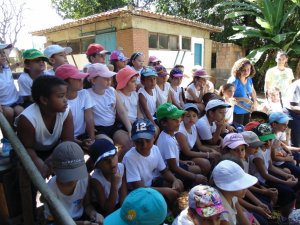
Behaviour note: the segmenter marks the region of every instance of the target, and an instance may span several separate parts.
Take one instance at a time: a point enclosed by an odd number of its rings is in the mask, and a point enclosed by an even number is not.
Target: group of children
[[[193,72],[193,81],[185,90],[180,87],[184,72],[182,66],[176,66],[168,73],[166,69],[156,57],[150,57],[148,66],[144,66],[144,55],[140,52],[136,52],[128,59],[121,51],[108,52],[101,44],[91,44],[88,48],[86,54],[90,63],[85,68],[83,73],[68,63],[65,56],[73,50],[52,44],[45,49],[44,54],[34,49],[24,51],[24,72],[18,79],[19,95],[15,88],[11,72],[6,63],[4,50],[10,46],[0,45],[1,80],[8,86],[3,86],[2,99],[13,101],[1,103],[1,110],[15,128],[18,136],[44,179],[51,177],[48,184],[66,208],[72,218],[79,224],[137,224],[162,224],[168,214],[176,216],[176,201],[184,190],[189,191],[189,206],[174,220],[173,224],[268,224],[273,206],[280,205],[281,222],[284,223],[295,206],[296,193],[299,188],[300,171],[297,162],[299,148],[290,147],[285,133],[289,117],[281,112],[270,114],[268,121],[250,122],[242,133],[234,123],[233,98],[235,87],[232,83],[222,87],[220,96],[214,93],[214,88],[205,69],[197,67]],[[45,218],[49,224],[55,224],[55,219],[45,202]],[[105,56],[110,54],[111,68],[105,65]],[[45,72],[45,62],[49,63],[54,69]],[[85,163],[84,154],[88,155],[89,159]]]

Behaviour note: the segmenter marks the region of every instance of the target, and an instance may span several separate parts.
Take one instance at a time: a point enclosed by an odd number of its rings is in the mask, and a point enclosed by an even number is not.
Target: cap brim
[[[65,47],[64,50],[65,53],[68,54],[69,54],[73,51],[71,47]]]
[[[241,145],[243,145],[250,146],[244,141],[236,141],[232,143],[228,145],[227,145],[230,149],[234,149]]]
[[[102,51],[97,54],[105,54],[110,55],[112,53],[106,50],[102,50]]]
[[[220,204],[215,206],[205,207],[204,209],[202,208],[197,208],[195,209],[198,215],[202,217],[207,217],[205,218],[209,217],[219,214],[226,211],[226,210],[223,205],[224,204]]]
[[[128,223],[127,223],[121,219],[121,212],[120,214],[121,209],[119,209],[109,215],[105,218],[103,224],[106,225],[128,225]]]
[[[174,74],[171,76],[176,77],[183,77],[183,74]]]
[[[176,119],[180,117],[185,113],[187,112],[184,110],[178,110],[180,109],[176,110],[176,112],[174,112],[168,115],[163,117],[164,118],[161,118],[157,116],[158,121],[159,120],[165,118]]]
[[[249,147],[256,148],[262,146],[265,142],[260,141],[256,141],[258,142],[248,143]]]
[[[11,48],[14,46],[11,44],[0,44],[0,49],[6,49]]]
[[[199,115],[200,112],[198,108],[199,107],[193,106],[187,106],[189,107],[184,107],[184,108],[185,111],[190,110],[196,111]]]
[[[65,182],[68,182],[83,179],[89,176],[88,175],[86,164],[85,166],[85,164],[81,166],[76,168],[64,169],[60,169],[54,168],[54,171],[56,175],[58,180]]]
[[[164,77],[168,75],[168,73],[167,72],[163,72],[165,73],[161,73],[157,75],[160,76]]]
[[[276,138],[275,134],[268,134],[260,136],[259,135],[259,139],[264,142],[270,140],[275,139]]]
[[[38,57],[25,58],[23,59],[31,60],[39,58],[42,58],[43,60],[43,61],[47,62],[50,60],[46,57],[44,56],[36,56]]]
[[[258,179],[255,177],[246,173],[244,173],[243,177],[241,177],[235,181],[231,182],[217,182],[215,181],[216,186],[222,190],[227,191],[237,191],[241,190],[246,189],[252,186],[258,182]]]
[[[134,141],[140,139],[146,139],[150,140],[153,139],[154,135],[154,133],[144,132],[142,133],[138,133],[134,135],[132,135],[131,139]]]
[[[70,77],[70,78],[77,79],[83,79],[87,77],[88,75],[88,73],[84,73],[80,72],[81,73],[78,73]]]

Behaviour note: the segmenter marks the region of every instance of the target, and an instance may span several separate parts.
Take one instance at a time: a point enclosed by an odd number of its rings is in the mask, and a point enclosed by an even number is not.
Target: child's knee
[[[196,174],[200,174],[202,172],[200,167],[197,165],[192,165],[188,167],[188,171]]]
[[[201,158],[197,158],[192,160],[194,161],[196,165],[198,165],[201,169],[202,174],[206,174],[205,175],[209,173],[211,169],[211,165],[209,160],[207,159]]]

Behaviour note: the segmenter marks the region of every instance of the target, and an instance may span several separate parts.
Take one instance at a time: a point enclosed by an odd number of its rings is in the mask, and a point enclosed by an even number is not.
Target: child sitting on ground
[[[129,67],[125,67],[125,68],[119,70],[116,75],[117,87],[116,85],[117,93],[118,93],[126,111],[129,119],[132,124],[137,118],[142,118],[143,116],[141,112],[140,106],[138,103],[138,95],[136,91],[137,83],[137,78],[139,77],[139,73]]]
[[[158,101],[158,105],[160,105],[167,102],[172,102],[171,95],[172,94],[170,88],[171,87],[170,83],[166,82],[168,81],[168,73],[165,67],[161,65],[159,65],[154,67],[157,73],[157,83],[155,87],[157,94]]]
[[[121,206],[127,194],[127,188],[125,174],[125,168],[123,164],[118,162],[117,150],[115,146],[109,141],[105,139],[96,139],[94,143],[90,146],[89,151],[90,156],[94,166],[94,170],[92,174],[91,184],[94,196],[92,200],[101,213],[103,212],[103,216],[109,214]]]
[[[244,213],[243,209],[239,203],[238,198],[244,198],[246,193],[247,189],[257,183],[257,178],[246,173],[243,170],[239,165],[232,161],[228,160],[223,160],[213,169],[212,174],[212,179],[218,190],[222,199],[222,203],[227,213],[222,213],[221,216],[222,225],[234,225],[239,224],[248,225],[252,224]]]
[[[117,73],[109,71],[106,65],[98,63],[95,63],[89,66],[88,71],[89,77],[88,75],[87,79],[90,83],[92,87],[87,90],[95,104],[93,108],[94,119],[95,129],[97,130],[96,137],[97,139],[104,138],[114,141],[116,145],[120,146],[118,153],[119,160],[121,160],[126,152],[130,149],[131,145],[130,135],[131,131],[131,124],[119,96],[116,92],[114,88],[110,86],[111,81],[111,77]],[[117,119],[117,115],[120,120],[119,123]]]
[[[102,215],[96,212],[92,206],[90,200],[89,179],[89,175],[85,164],[83,151],[81,150],[80,146],[73,142],[68,141],[60,143],[54,150],[52,157],[52,165],[55,175],[47,183],[48,186],[65,208],[69,214],[76,222],[76,224],[89,224],[91,225],[102,224],[103,220]],[[48,224],[56,223],[56,218],[54,218],[47,203],[45,204],[44,215]],[[89,222],[91,221],[95,221],[95,223]]]
[[[225,102],[232,106],[226,109],[225,121],[226,123],[231,124],[233,123],[233,113],[234,105],[235,101],[233,97],[235,91],[235,87],[234,84],[230,83],[221,85],[219,95],[224,98]]]
[[[175,136],[180,148],[180,160],[190,160],[194,161],[196,165],[200,167],[203,174],[206,175],[210,172],[211,167],[210,163],[216,163],[221,155],[217,151],[202,144],[199,137],[197,133],[197,129],[195,124],[198,119],[199,111],[198,107],[192,103],[185,104],[183,109],[187,112],[183,115],[183,119],[180,123],[179,129]]]
[[[181,181],[175,178],[173,174],[167,169],[162,157],[160,151],[157,146],[154,145],[154,140],[155,128],[151,121],[147,119],[137,119],[133,124],[132,139],[136,145],[128,151],[124,157],[123,162],[126,168],[126,176],[128,185],[130,189],[134,189],[142,187],[151,187],[155,189],[161,193],[166,198],[169,205],[173,204],[181,191],[183,191],[183,185]],[[170,187],[164,187],[163,181],[166,181]],[[159,178],[159,174],[162,176],[163,180]]]
[[[165,162],[167,166],[175,176],[184,181],[185,187],[186,188],[194,186],[194,184],[207,183],[207,178],[201,174],[201,170],[199,166],[195,165],[195,163],[191,161],[179,161],[179,148],[178,143],[175,137],[175,133],[178,131],[182,115],[186,112],[183,110],[179,110],[176,106],[169,103],[165,103],[158,107],[156,115],[159,122],[163,130],[159,136],[157,141],[157,145]]]
[[[126,198],[121,208],[108,216],[104,220],[104,225],[123,225],[128,224],[151,225],[161,225],[164,221],[167,215],[167,205],[162,195],[157,191],[151,188],[138,188],[130,193]]]
[[[259,148],[258,152],[250,157],[249,161],[250,165],[249,169],[250,173],[258,178],[260,184],[269,187],[278,189],[278,203],[280,207],[281,216],[281,222],[285,222],[290,212],[294,206],[296,197],[294,192],[299,189],[298,179],[293,176],[293,175],[288,173],[281,169],[274,166],[271,159],[271,148],[275,148],[272,145],[272,139],[275,139],[275,135],[272,131],[272,127],[268,124],[264,123],[259,125],[255,128],[253,130],[257,135],[261,141],[265,142],[265,144]]]
[[[263,104],[262,105],[262,111],[263,111],[268,114],[275,112],[283,112],[284,104],[282,101],[281,96],[281,94],[279,88],[275,87],[267,91],[266,96],[266,98]],[[286,103],[285,104],[286,106]]]
[[[274,150],[271,154],[272,160],[274,165],[280,168],[288,168],[291,172],[292,174],[298,178],[300,178],[300,167],[296,165],[295,160],[299,160],[299,154],[300,148],[296,147],[292,147],[284,143],[286,143],[287,142],[286,137],[286,130],[288,126],[288,122],[292,119],[286,114],[279,112],[274,112],[269,115],[269,123],[271,126],[276,136],[276,138],[274,141]]]
[[[49,163],[54,147],[61,141],[74,141],[74,136],[73,119],[72,114],[68,107],[66,95],[67,89],[67,83],[59,78],[52,76],[40,76],[33,82],[32,89],[32,97],[35,102],[23,111],[16,119],[17,135],[41,174],[45,178],[51,175],[51,167]]]
[[[185,94],[186,102],[189,103],[195,103],[201,112],[204,111],[205,106],[204,105],[202,101],[202,98],[204,94],[209,92],[209,85],[206,79],[212,76],[209,76],[204,68],[201,68],[193,72],[193,82],[188,86]]]
[[[75,66],[68,64],[64,64],[55,69],[55,76],[60,78],[65,81],[68,85],[67,90],[67,94],[68,103],[72,112],[74,129],[74,134],[75,142],[81,146],[85,150],[87,150],[89,146],[95,139],[95,135],[93,113],[92,108],[94,105],[86,89],[82,90],[83,86],[82,80],[89,74],[80,72]]]
[[[0,44],[0,111],[5,117],[11,126],[13,127],[14,119],[17,116],[25,109],[21,106],[22,100],[20,97],[15,85],[12,72],[8,64],[6,53],[6,50],[12,48],[12,44]],[[2,156],[9,156],[10,151],[12,148],[3,129],[2,132],[4,138],[0,140],[3,145],[2,148]]]
[[[170,81],[171,87],[170,89],[172,93],[172,104],[173,104],[178,108],[183,108],[184,104],[184,91],[183,87],[180,87],[183,77],[183,71],[179,68],[173,68],[170,72]]]
[[[242,134],[238,133],[230,133],[225,136],[223,142],[223,151],[228,154],[236,157],[242,161],[244,166],[244,170],[247,174],[248,172],[248,167],[249,167],[246,152],[246,148],[247,150],[247,154],[253,155],[255,153],[249,151],[251,150],[255,151],[254,148],[250,149],[248,145],[245,141]],[[250,212],[252,213],[259,222],[261,224],[268,224],[268,220],[271,216],[271,214],[270,210],[267,205],[262,202],[257,198],[248,190],[247,189],[246,195],[246,199],[239,199],[239,203]],[[261,145],[264,143],[259,141]],[[259,140],[258,137],[256,138]]]
[[[210,224],[216,225],[220,225],[220,218],[221,214],[225,212],[225,209],[222,202],[220,195],[216,189],[212,187],[204,185],[198,185],[194,187],[189,191],[188,202],[188,207],[182,211],[178,217],[173,221],[172,225],[212,225]]]
[[[54,44],[56,45],[51,45],[45,48],[44,52],[44,56],[48,58],[48,64],[53,67],[52,68],[44,72],[45,75],[55,76],[55,71],[59,66],[64,64],[68,64],[67,55],[71,53],[72,52],[72,48],[70,47],[62,47],[59,45],[58,45]]]
[[[225,133],[227,124],[225,122],[226,109],[231,107],[230,105],[223,101],[218,99],[213,99],[208,102],[205,108],[206,114],[199,119],[196,123],[197,130],[198,134],[199,135],[201,140],[204,144],[213,145],[218,145],[221,143],[221,139],[222,139],[221,135]]]
[[[32,104],[34,100],[33,99],[31,95],[31,88],[34,80],[38,77],[42,75],[43,75],[43,71],[45,70],[45,62],[48,61],[48,58],[44,56],[41,52],[35,49],[28,49],[23,52],[24,66],[24,72],[19,76],[18,81],[19,91],[19,95],[22,96],[24,101],[23,106],[25,108]]]

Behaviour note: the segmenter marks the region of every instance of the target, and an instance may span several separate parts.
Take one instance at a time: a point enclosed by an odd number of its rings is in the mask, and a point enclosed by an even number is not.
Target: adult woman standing
[[[252,76],[254,76],[255,72],[255,68],[247,58],[241,58],[235,62],[232,68],[231,73],[231,77],[229,78],[227,83],[233,83],[235,87],[234,97],[238,105],[234,106],[234,115],[233,122],[244,125],[249,122],[250,114],[250,110],[255,110],[257,107],[257,97],[256,92],[254,88],[252,80]],[[242,107],[238,106],[239,105],[243,106]]]

